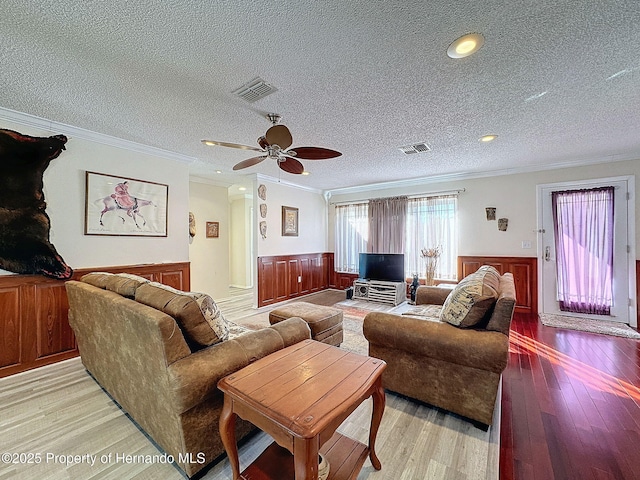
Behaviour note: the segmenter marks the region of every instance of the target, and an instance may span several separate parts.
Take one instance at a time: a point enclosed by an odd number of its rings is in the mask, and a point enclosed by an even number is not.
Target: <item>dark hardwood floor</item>
[[[563,480],[640,479],[640,341],[631,339],[544,327],[535,316],[528,314],[516,314],[512,323],[509,365],[503,375],[500,469],[500,478],[504,480],[541,480],[554,479]]]

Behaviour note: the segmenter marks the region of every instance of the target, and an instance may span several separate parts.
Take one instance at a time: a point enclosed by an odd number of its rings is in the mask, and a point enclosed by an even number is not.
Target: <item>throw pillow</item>
[[[184,292],[156,282],[151,282],[139,287],[136,291],[135,300],[139,302],[162,311],[175,319],[182,331],[187,342],[193,351],[227,340],[229,336],[229,327],[226,320],[218,308],[214,300],[207,294],[192,292]]]
[[[494,304],[497,298],[497,287],[499,283],[499,275],[495,268],[487,266],[488,268],[481,267],[479,270],[463,279],[453,290],[446,299],[443,305],[440,320],[462,328],[473,327],[481,323],[486,314]]]

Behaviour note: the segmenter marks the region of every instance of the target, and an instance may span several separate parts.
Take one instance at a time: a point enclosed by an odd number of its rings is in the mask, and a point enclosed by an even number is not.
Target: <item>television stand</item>
[[[406,301],[406,282],[394,282],[358,279],[357,279],[354,282],[354,291],[353,298],[382,303],[389,303],[396,306],[405,301]]]

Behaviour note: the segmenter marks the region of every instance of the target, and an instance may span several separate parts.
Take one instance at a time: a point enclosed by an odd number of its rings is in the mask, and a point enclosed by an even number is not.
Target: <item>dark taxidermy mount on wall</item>
[[[0,129],[0,268],[20,274],[40,274],[57,279],[69,279],[74,272],[64,261],[49,240],[50,228],[50,220],[45,211],[46,205],[43,192],[43,174],[52,159],[57,158],[64,149],[68,138],[63,135],[57,135],[49,137],[33,137],[10,130]]]

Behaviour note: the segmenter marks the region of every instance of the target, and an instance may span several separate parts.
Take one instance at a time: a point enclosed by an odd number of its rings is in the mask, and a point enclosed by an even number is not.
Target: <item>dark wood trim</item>
[[[516,290],[516,312],[538,314],[538,302],[537,257],[467,256],[458,256],[458,279],[461,279],[474,272],[483,265],[489,265],[493,266],[502,274],[508,272],[513,273]]]
[[[258,308],[329,288],[335,288],[335,275],[333,263],[333,253],[329,252],[318,253],[283,255],[258,257],[257,262]]]
[[[0,378],[77,356],[78,352],[75,338],[68,322],[68,304],[64,282],[37,275],[1,275],[0,280]],[[100,271],[115,273],[127,272],[160,282],[175,288],[188,291],[190,287],[190,264],[186,262],[174,263],[86,268],[76,270],[72,279],[77,280],[89,272]]]

